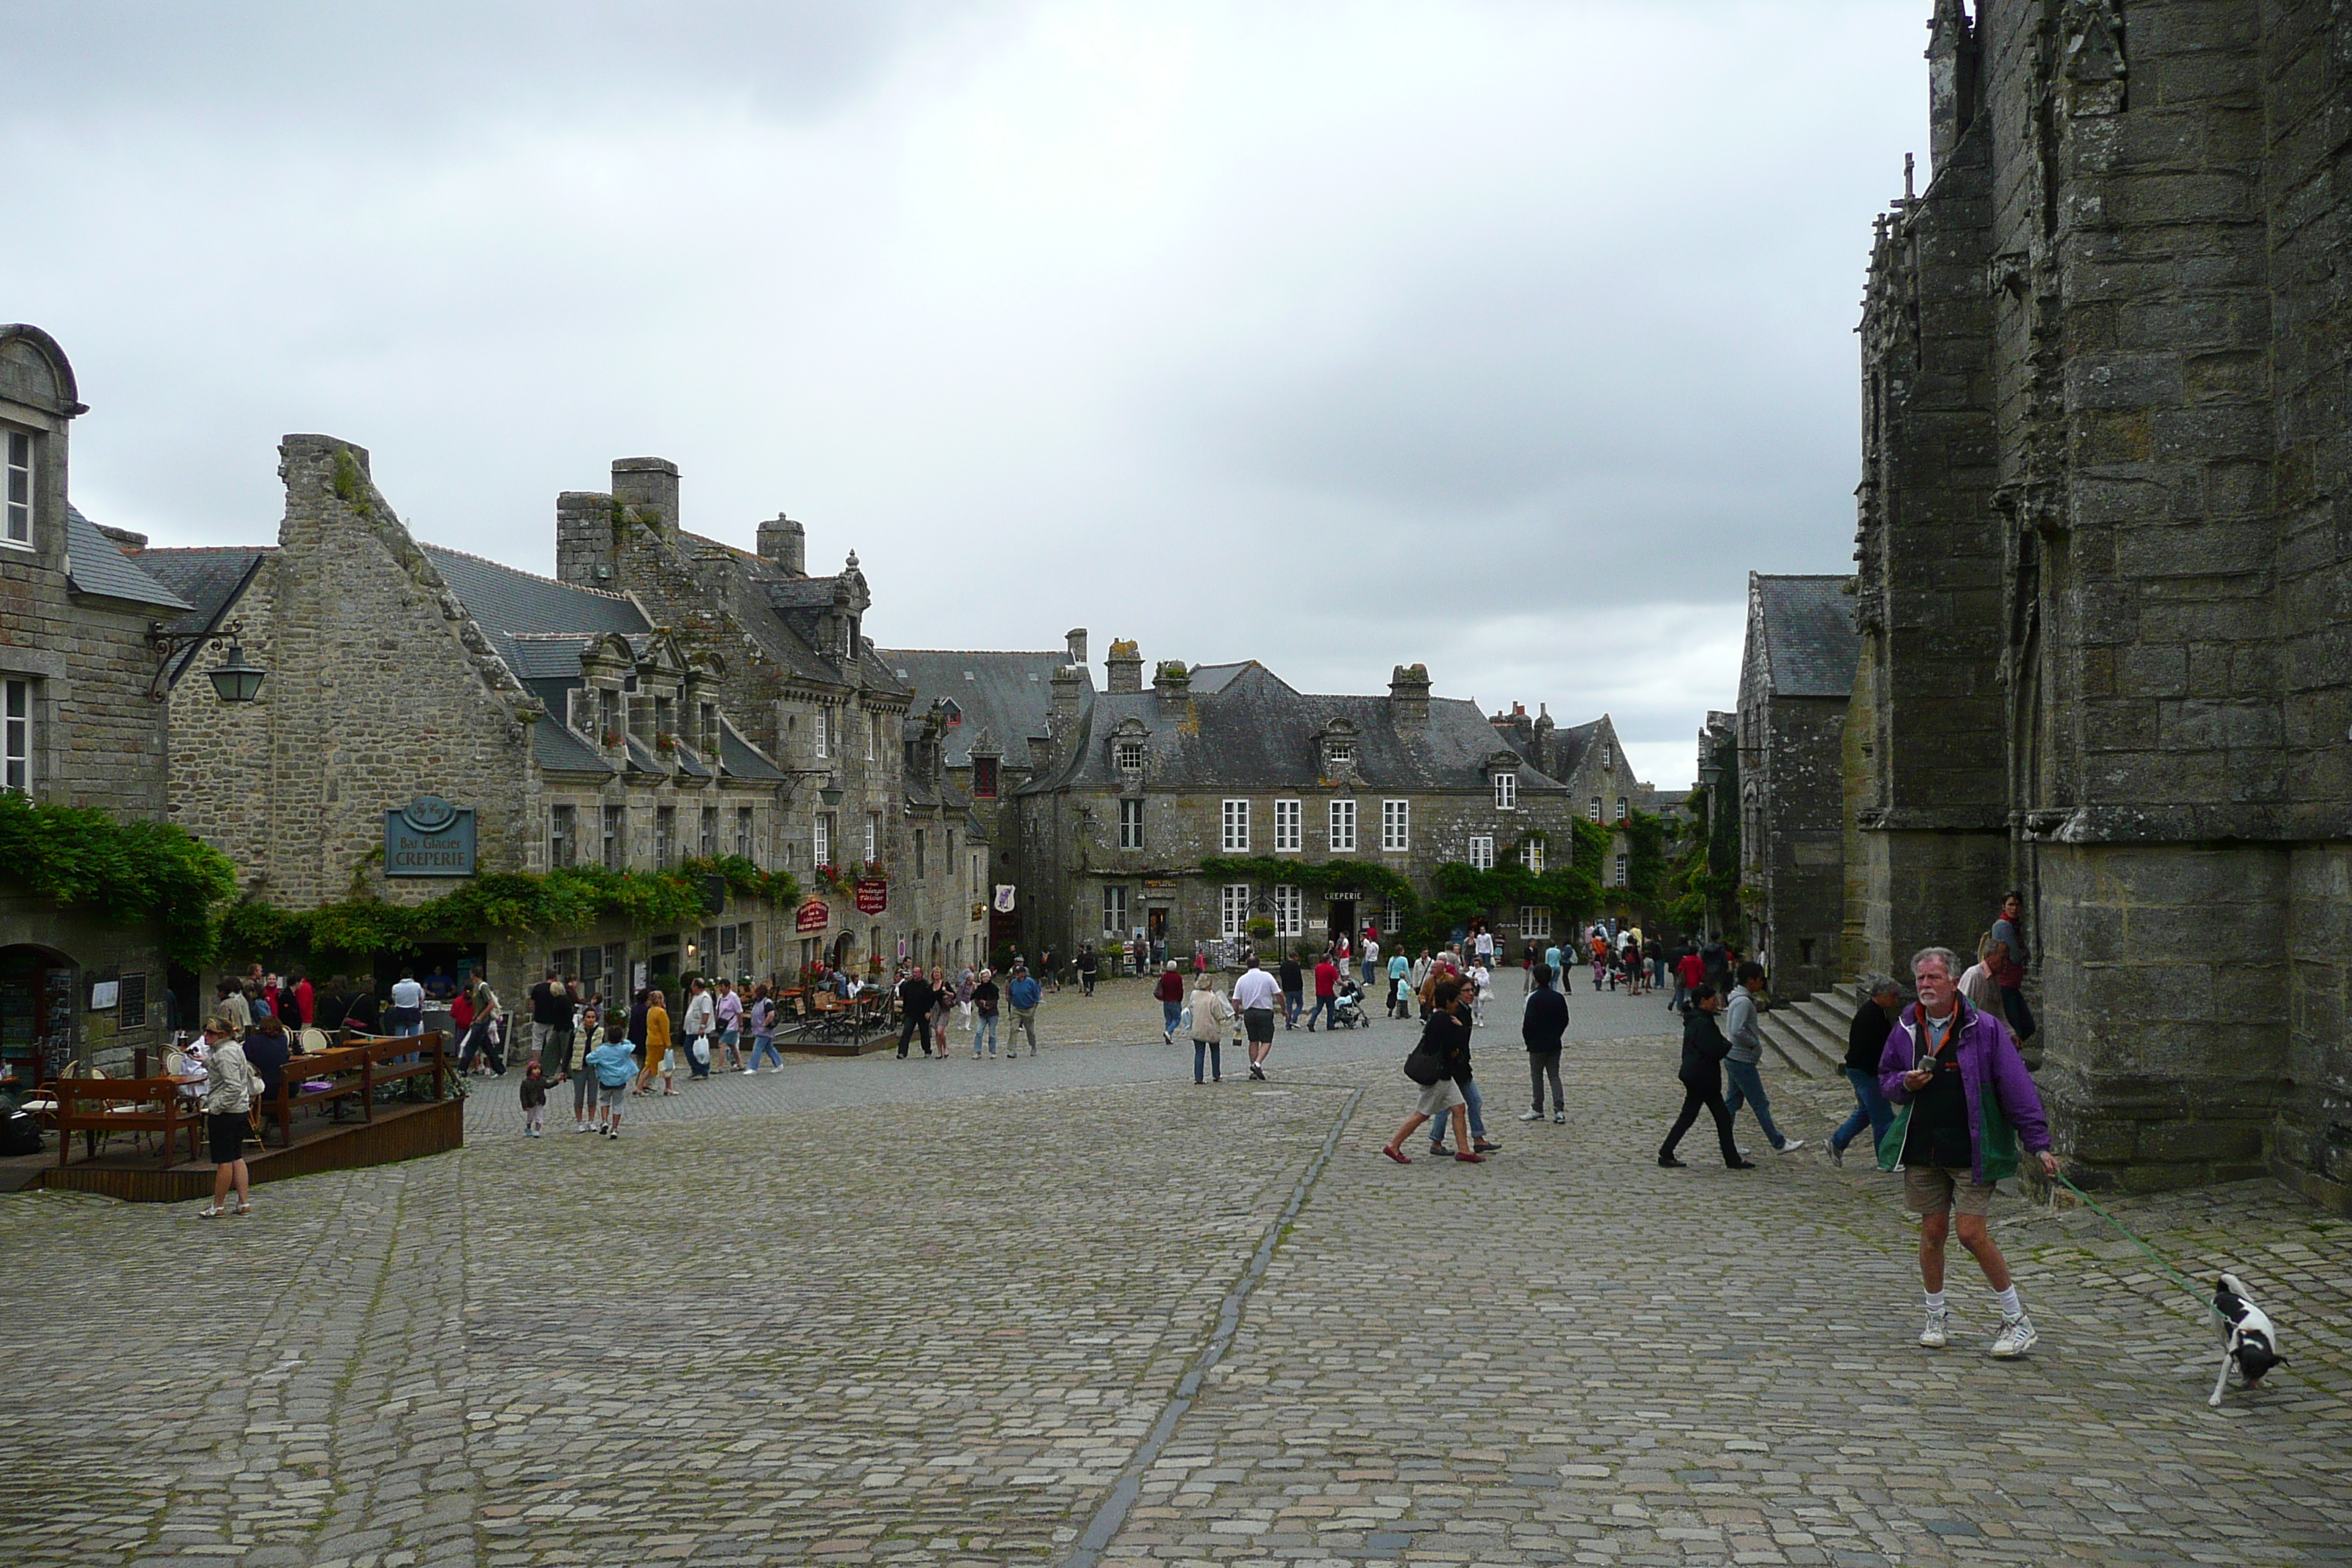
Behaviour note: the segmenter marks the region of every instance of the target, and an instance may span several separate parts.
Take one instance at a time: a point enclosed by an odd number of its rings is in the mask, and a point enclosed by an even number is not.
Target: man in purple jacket
[[[1968,1005],[1958,992],[1958,958],[1948,949],[1931,947],[1916,955],[1913,965],[1917,999],[1891,1030],[1880,1060],[1880,1086],[1899,1116],[1879,1146],[1881,1166],[1905,1165],[1906,1206],[1922,1216],[1920,1258],[1927,1309],[1920,1344],[1939,1349],[1948,1342],[1949,1316],[1943,1292],[1946,1241],[1954,1213],[1961,1244],[1978,1260],[1999,1301],[2003,1324],[1989,1352],[2002,1359],[2023,1354],[2039,1338],[2020,1301],[2005,1259],[1988,1232],[1987,1216],[1997,1181],[2016,1172],[2016,1142],[2038,1155],[2045,1173],[2054,1176],[2059,1169],[2037,1091],[2007,1029],[2000,1020]]]

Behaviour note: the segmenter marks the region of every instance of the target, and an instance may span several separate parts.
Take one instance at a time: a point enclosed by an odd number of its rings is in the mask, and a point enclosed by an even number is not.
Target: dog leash
[[[2210,1310],[2210,1295],[2168,1263],[2152,1246],[2103,1207],[2061,1172],[2052,1179],[2063,1185],[2094,1212],[2136,1246],[2184,1289]]]

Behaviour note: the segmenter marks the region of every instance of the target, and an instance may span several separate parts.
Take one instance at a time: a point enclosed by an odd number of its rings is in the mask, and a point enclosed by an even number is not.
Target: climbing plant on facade
[[[19,795],[0,793],[0,877],[72,910],[114,924],[158,923],[163,929],[164,953],[173,963],[193,968],[210,962],[215,951],[215,910],[235,894],[234,868],[226,857],[173,825],[151,821],[120,822],[103,811],[39,804]]]

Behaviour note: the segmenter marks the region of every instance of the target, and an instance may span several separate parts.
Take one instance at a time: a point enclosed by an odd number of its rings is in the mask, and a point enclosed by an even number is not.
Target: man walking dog
[[[1977,1259],[1999,1303],[2002,1326],[1988,1350],[1996,1358],[2023,1355],[2039,1339],[1986,1222],[1996,1182],[2015,1173],[2020,1139],[2051,1177],[2060,1169],[2036,1089],[2004,1022],[1969,1005],[1958,990],[1958,960],[1950,950],[1930,946],[1912,961],[1917,999],[1890,1031],[1880,1062],[1880,1086],[1897,1116],[1878,1147],[1882,1170],[1904,1164],[1906,1207],[1922,1216],[1919,1253],[1926,1307],[1921,1345],[1942,1349],[1949,1341],[1949,1315],[1943,1289],[1947,1237],[1955,1215],[1961,1245]]]

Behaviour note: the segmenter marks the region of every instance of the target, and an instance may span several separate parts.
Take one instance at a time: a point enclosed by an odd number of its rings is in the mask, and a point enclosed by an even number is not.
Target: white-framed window
[[[1628,821],[1630,815],[1628,799],[1620,796],[1615,803],[1615,821],[1622,824]]]
[[[1469,842],[1469,863],[1474,869],[1484,870],[1491,868],[1495,863],[1496,841],[1492,836],[1473,836]]]
[[[827,760],[829,752],[830,716],[828,710],[821,709],[814,714],[814,755],[818,760]]]
[[[1411,828],[1411,805],[1409,800],[1391,799],[1382,801],[1381,847],[1384,852],[1407,852],[1410,848]]]
[[[1357,850],[1358,806],[1354,799],[1334,799],[1328,803],[1329,848],[1334,853],[1351,853]]]
[[[1123,849],[1141,849],[1144,846],[1144,801],[1139,798],[1124,798],[1119,803],[1119,847]]]
[[[812,844],[813,866],[824,866],[831,863],[833,855],[834,818],[831,813],[820,813],[814,816],[812,826]]]
[[[1517,783],[1516,773],[1499,773],[1494,778],[1494,794],[1496,809],[1502,811],[1515,810],[1517,803]]]
[[[1114,744],[1115,766],[1122,773],[1140,773],[1144,770],[1146,759],[1146,743],[1139,740],[1120,740]]]
[[[1303,890],[1300,887],[1277,885],[1274,889],[1275,913],[1277,935],[1283,937],[1298,937],[1304,932]]]
[[[1517,847],[1517,858],[1528,869],[1539,874],[1543,871],[1545,863],[1544,844],[1540,839],[1529,837],[1523,840]]]
[[[1604,769],[1613,768],[1613,747],[1611,742],[1604,741],[1601,743],[1600,753],[1600,765]]]
[[[0,782],[8,792],[29,795],[32,747],[32,683],[28,679],[10,679],[5,681],[5,773],[0,773]]]
[[[13,429],[6,432],[5,540],[9,544],[28,545],[32,542],[32,519],[34,483],[33,438],[28,433]]]
[[[1546,906],[1521,906],[1519,910],[1519,933],[1524,940],[1548,941],[1551,933],[1551,910]]]
[[[1621,853],[1614,857],[1614,861],[1612,886],[1629,886],[1630,859],[1629,855]]]
[[[1274,847],[1276,852],[1295,852],[1303,849],[1303,805],[1300,800],[1276,800],[1274,836]]]
[[[1129,929],[1129,888],[1108,885],[1103,888],[1103,914],[1102,930],[1105,934],[1123,937]]]
[[[655,864],[656,869],[667,869],[672,863],[677,837],[677,810],[675,806],[664,805],[656,807],[655,829]]]
[[[1333,739],[1326,742],[1327,771],[1336,773],[1352,763],[1355,756],[1355,745],[1353,740]]]
[[[1602,798],[1595,795],[1589,800],[1589,818],[1591,822],[1600,823],[1602,819]]]
[[[1222,802],[1222,828],[1221,846],[1226,853],[1247,852],[1250,847],[1250,802],[1245,799],[1226,799]]]
[[[879,813],[869,813],[866,818],[864,860],[870,863],[877,859],[881,837],[881,817]]]
[[[1221,933],[1229,940],[1244,934],[1249,909],[1251,889],[1249,884],[1229,884],[1222,886],[1220,898],[1221,916]]]
[[[1399,931],[1402,923],[1401,907],[1393,897],[1385,898],[1381,911],[1380,930],[1384,933],[1388,933],[1392,943],[1398,941],[1395,933]]]

